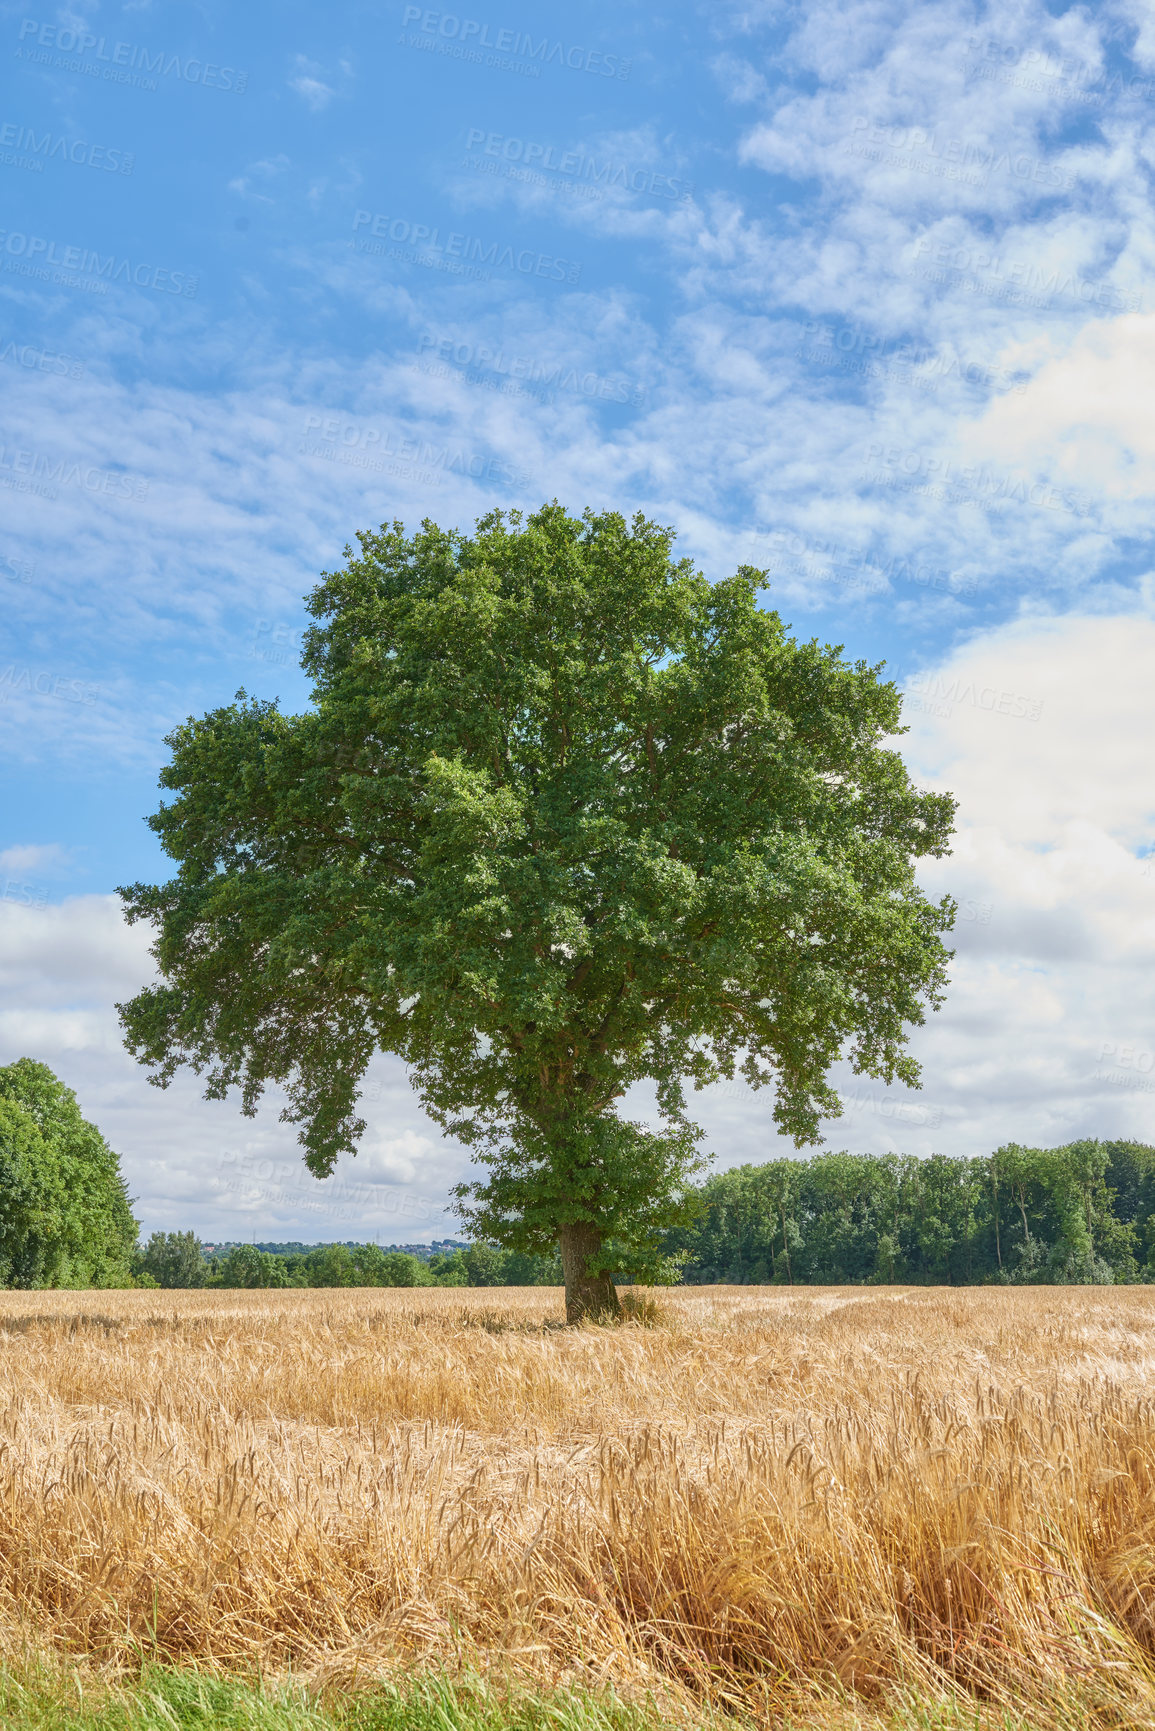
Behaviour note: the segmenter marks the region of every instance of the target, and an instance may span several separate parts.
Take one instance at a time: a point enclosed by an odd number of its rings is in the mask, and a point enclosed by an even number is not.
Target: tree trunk
[[[603,1242],[602,1233],[588,1221],[565,1224],[559,1229],[559,1241],[564,1275],[567,1324],[574,1325],[586,1320],[600,1321],[615,1320],[622,1314],[614,1282],[608,1274],[592,1275],[588,1272],[588,1259],[600,1250]]]

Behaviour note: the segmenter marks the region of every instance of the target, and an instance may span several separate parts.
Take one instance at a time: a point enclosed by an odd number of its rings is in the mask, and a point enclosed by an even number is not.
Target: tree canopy
[[[82,1117],[75,1095],[42,1063],[24,1057],[0,1070],[0,1284],[21,1288],[130,1286],[130,1263],[138,1232],[116,1155],[95,1126]]]
[[[702,1189],[703,1212],[693,1226],[671,1234],[668,1248],[683,1255],[688,1283],[889,1284],[1105,1284],[1155,1280],[1155,1147],[1087,1139],[1049,1150],[1010,1143],[983,1157],[830,1154],[735,1168],[711,1177]]]
[[[955,805],[949,796],[916,790],[888,738],[900,730],[900,695],[877,668],[789,636],[778,615],[758,606],[764,574],[747,567],[715,583],[672,555],[672,531],[610,512],[573,517],[555,502],[530,515],[491,513],[470,537],[427,522],[410,537],[399,523],[365,534],[311,594],[303,665],[314,680],[312,709],[294,717],[245,696],[175,730],[161,784],[175,796],[150,821],[179,871],[170,883],[122,890],[129,919],[154,922],[160,981],[120,1008],[128,1045],[163,1087],[182,1063],[206,1073],[209,1098],[237,1087],[249,1113],[270,1081],[283,1086],[312,1170],[322,1176],[359,1141],[358,1084],[375,1048],[400,1055],[431,1117],[476,1150],[489,1175],[460,1191],[464,1217],[478,1237],[531,1254],[560,1244],[571,1319],[616,1308],[612,1270],[647,1278],[662,1270],[662,1235],[686,1218],[700,1157],[683,1090],[736,1074],[770,1091],[778,1128],[803,1145],[840,1109],[827,1072],[841,1055],[860,1073],[918,1085],[907,1033],[943,995],[953,902],[930,903],[915,884],[914,861],[947,851]],[[616,1104],[638,1082],[656,1084],[660,1130],[621,1117]]]
[[[145,1248],[138,1256],[139,1275],[146,1275],[161,1289],[186,1289],[204,1286],[208,1271],[199,1240],[194,1232],[169,1232],[157,1231],[152,1233]]]

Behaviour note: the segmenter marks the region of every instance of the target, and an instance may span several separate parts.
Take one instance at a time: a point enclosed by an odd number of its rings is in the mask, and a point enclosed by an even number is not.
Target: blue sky
[[[326,1188],[307,1176],[273,1105],[252,1123],[183,1082],[158,1095],[120,1049],[112,1005],[149,977],[145,935],[120,922],[115,885],[168,873],[147,827],[166,730],[245,688],[297,708],[308,694],[296,663],[304,594],[357,530],[394,518],[466,526],[495,505],[639,508],[678,529],[679,546],[714,577],[751,562],[769,570],[769,600],[796,629],[888,665],[907,693],[907,756],[921,779],[961,796],[959,847],[924,880],[961,901],[952,997],[915,1042],[926,1076],[918,1096],[840,1075],[847,1108],[828,1145],[963,1153],[1090,1134],[1153,1138],[1151,685],[1155,322],[1155,26],[1137,2],[1085,7],[847,4],[493,6],[142,4],[0,9],[0,982],[0,1060],[28,1053],[58,1069],[121,1151],[145,1226],[194,1226],[208,1237],[436,1237],[465,1157],[427,1122],[391,1061],[374,1066],[364,1153]],[[763,1102],[738,1087],[701,1096],[702,1119],[721,1165],[780,1154]]]

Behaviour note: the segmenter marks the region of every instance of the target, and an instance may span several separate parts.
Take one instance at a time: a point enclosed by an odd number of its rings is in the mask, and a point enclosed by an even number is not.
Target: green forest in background
[[[738,1167],[709,1178],[697,1189],[698,1219],[666,1237],[665,1279],[690,1284],[1102,1284],[1155,1282],[1155,1147],[1137,1142],[1081,1140],[1051,1150],[1010,1144],[978,1157],[827,1154]],[[47,1067],[26,1058],[0,1069],[0,1284],[13,1288],[156,1287],[283,1287],[559,1285],[561,1261],[479,1244],[422,1249],[334,1243],[279,1251],[253,1244],[232,1245],[207,1255],[193,1232],[154,1233],[142,1246],[116,1154],[80,1112],[75,1096]]]
[[[1049,1150],[1008,1144],[987,1157],[967,1158],[834,1154],[735,1168],[711,1178],[699,1188],[701,1211],[696,1225],[667,1236],[668,1279],[692,1284],[1107,1284],[1155,1281],[1155,1146],[1086,1140]],[[285,1256],[243,1245],[198,1266],[196,1240],[188,1233],[186,1255],[200,1285],[558,1285],[561,1271],[554,1259],[531,1257],[485,1245],[424,1257],[366,1246],[331,1245]],[[161,1234],[143,1259],[160,1277]]]
[[[692,1283],[1108,1284],[1155,1280],[1155,1148],[1135,1142],[1083,1140],[1049,1150],[1008,1144],[982,1157],[829,1154],[739,1167],[712,1177],[700,1188],[704,1211],[693,1229],[670,1236],[668,1248],[682,1259],[683,1278]]]

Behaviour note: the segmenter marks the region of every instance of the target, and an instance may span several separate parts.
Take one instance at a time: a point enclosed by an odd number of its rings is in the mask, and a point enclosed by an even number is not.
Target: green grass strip
[[[541,1695],[499,1690],[479,1679],[453,1679],[435,1674],[395,1683],[379,1682],[320,1701],[302,1687],[283,1682],[259,1684],[190,1668],[145,1667],[137,1681],[115,1685],[79,1669],[33,1664],[20,1669],[0,1668],[0,1723],[6,1731],[660,1731],[661,1721],[621,1702],[610,1693],[596,1696],[566,1691]]]
[[[291,1681],[255,1681],[189,1667],[144,1666],[139,1677],[114,1683],[94,1669],[46,1658],[0,1667],[0,1731],[674,1731],[661,1714],[624,1703],[610,1689],[596,1694],[566,1689],[536,1694],[517,1684],[505,1688],[479,1677],[427,1673],[399,1681],[367,1680],[348,1692],[330,1688],[322,1697]],[[777,1731],[805,1731],[820,1724],[826,1731],[1029,1731],[1101,1731],[1104,1721],[1073,1700],[1011,1710],[961,1697],[937,1698],[900,1690],[888,1701],[869,1708],[849,1698],[815,1703],[815,1717],[754,1716],[744,1722],[704,1711],[699,1731],[747,1731],[773,1723]]]

